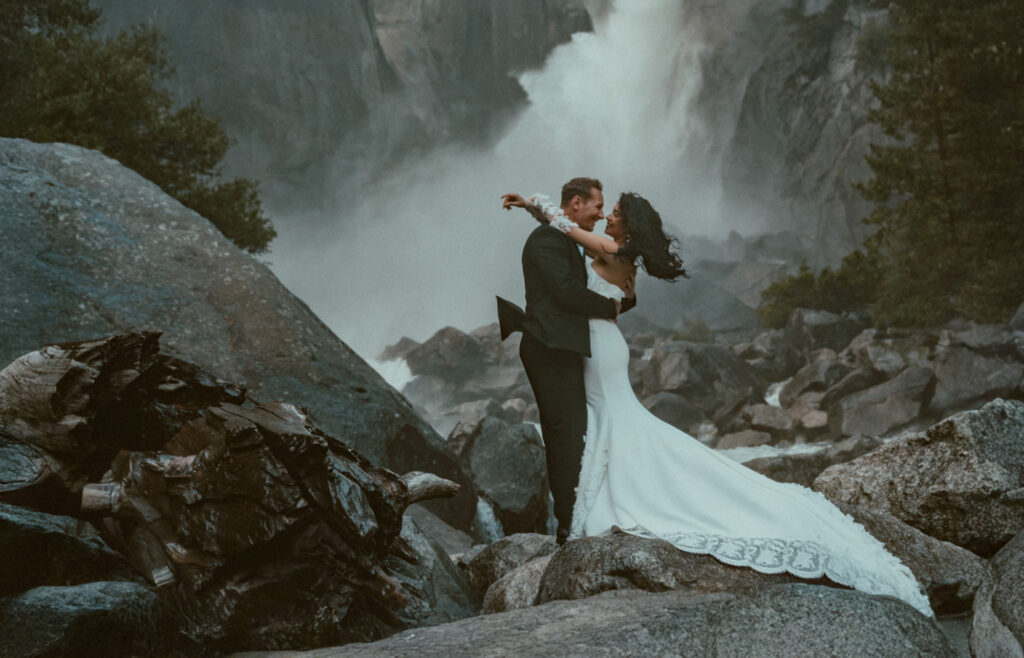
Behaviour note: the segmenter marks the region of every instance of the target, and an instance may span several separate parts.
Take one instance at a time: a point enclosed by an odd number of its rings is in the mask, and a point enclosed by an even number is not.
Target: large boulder
[[[543,576],[537,599],[539,603],[560,599],[581,599],[612,590],[635,589],[658,592],[673,589],[683,589],[702,593],[748,591],[783,582],[800,582],[799,578],[786,573],[771,575],[761,573],[753,569],[729,566],[710,556],[681,551],[667,541],[640,537],[626,533],[617,532],[605,536],[581,538],[567,543],[554,555]]]
[[[546,527],[548,510],[547,461],[542,439],[533,424],[527,423],[509,425],[494,417],[484,417],[464,440],[461,455],[465,468],[481,495],[491,503],[506,534],[543,531]]]
[[[801,584],[787,584],[746,592],[733,591],[704,594],[682,591],[656,593],[638,592],[616,592],[580,600],[560,601],[398,634],[376,643],[344,646],[345,655],[359,658],[426,655],[459,657],[531,654],[559,656],[627,655],[742,656],[832,656],[850,658],[879,655],[950,657],[954,655],[937,624],[900,601],[883,597],[872,597],[858,592]]]
[[[967,347],[951,346],[939,351],[934,361],[936,380],[935,393],[929,404],[929,411],[938,414],[963,409],[997,397],[1019,397],[1024,383],[1024,364],[1017,360],[997,355],[987,356]]]
[[[793,375],[799,368],[802,362],[801,354],[786,338],[783,330],[770,330],[757,335],[751,342],[745,344],[739,355],[746,360],[756,370],[769,381],[781,381]]]
[[[427,340],[407,353],[405,359],[413,375],[434,375],[449,380],[465,378],[480,371],[483,367],[485,354],[483,347],[477,339],[453,327],[445,327],[437,332]]]
[[[1024,528],[1024,443],[1019,439],[1024,433],[1024,402],[994,400],[979,410],[959,413],[929,428],[925,434],[897,440],[853,461],[830,467],[815,480],[814,487],[835,502],[857,505],[889,513],[932,536],[956,544],[983,556],[990,556]]]
[[[285,400],[312,410],[321,426],[375,462],[399,472],[427,470],[465,485],[456,498],[429,503],[438,514],[458,527],[468,528],[475,507],[471,486],[441,437],[413,411],[412,407],[277,279],[264,264],[232,245],[213,225],[134,172],[95,151],[64,144],[37,144],[23,140],[1,139],[0,148],[0,248],[0,296],[4,301],[4,320],[0,325],[0,367],[43,345],[147,329],[158,330],[168,351],[219,377],[242,384],[258,400]]]
[[[76,585],[96,581],[141,581],[124,556],[110,548],[91,524],[71,517],[50,515],[11,505],[0,503],[0,595],[9,595],[40,586]]]
[[[179,632],[179,620],[174,608],[155,593],[140,584],[127,582],[94,582],[72,586],[47,586],[34,588],[15,597],[0,601],[0,626],[3,630],[3,654],[13,656],[104,656],[127,655],[179,655],[187,651],[199,653]]]
[[[978,658],[998,658],[1024,655],[1024,533],[1020,533],[1002,548],[990,561],[992,572],[974,601],[973,618],[970,636],[970,644],[972,655]]]
[[[847,436],[858,434],[882,436],[919,418],[927,408],[935,388],[935,374],[930,368],[914,366],[906,369],[893,379],[842,398],[831,405],[828,410],[829,429],[834,435]]]

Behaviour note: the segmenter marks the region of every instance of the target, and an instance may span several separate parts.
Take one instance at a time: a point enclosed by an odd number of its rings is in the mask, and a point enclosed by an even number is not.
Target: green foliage
[[[784,326],[793,310],[797,308],[808,308],[840,313],[857,309],[870,305],[876,296],[879,283],[879,271],[871,259],[859,249],[845,257],[840,267],[836,271],[826,267],[816,277],[806,263],[802,263],[797,274],[772,284],[761,293],[762,302],[757,311],[762,322],[768,327],[777,328]]]
[[[872,145],[868,161],[873,177],[857,188],[875,206],[866,221],[876,229],[861,250],[847,258],[837,271],[824,270],[816,277],[804,267],[798,275],[765,290],[760,314],[767,325],[780,326],[793,308],[803,306],[835,311],[870,302],[877,325],[934,325],[958,316],[982,322],[1005,321],[1024,297],[1024,192],[1024,18],[1024,1],[1007,0],[871,0],[875,6],[888,8],[886,25],[866,26],[859,44],[859,58],[871,58],[882,52],[890,75],[886,82],[872,84],[878,103],[869,118],[881,128],[888,141]]]
[[[176,109],[169,94],[159,86],[174,72],[163,52],[160,37],[154,30],[133,29],[108,39],[96,36],[101,13],[84,0],[9,0],[0,21],[0,135],[44,142],[63,141],[99,150],[143,175],[187,206],[203,215],[240,247],[255,253],[265,251],[276,233],[262,210],[255,182],[244,178],[221,183],[219,166],[230,144],[217,119],[207,116],[196,101]]]

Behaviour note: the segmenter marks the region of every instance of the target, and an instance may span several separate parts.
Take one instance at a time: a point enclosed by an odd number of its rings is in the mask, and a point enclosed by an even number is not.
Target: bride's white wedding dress
[[[726,564],[747,567],[769,574],[785,572],[811,580],[825,576],[835,582],[871,594],[899,597],[928,616],[934,615],[913,574],[874,537],[820,494],[800,485],[775,482],[719,454],[648,412],[634,395],[628,379],[629,348],[616,324],[608,320],[590,319],[591,358],[585,360],[584,372],[588,411],[588,426],[570,538],[606,534],[614,526],[638,536],[663,538],[685,552],[711,555]],[[588,267],[588,288],[605,296],[621,300],[624,292]]]

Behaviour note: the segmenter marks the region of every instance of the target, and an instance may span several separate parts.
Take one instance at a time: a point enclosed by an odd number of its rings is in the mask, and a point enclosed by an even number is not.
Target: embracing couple
[[[523,207],[541,223],[528,238],[521,254],[526,296],[525,313],[498,298],[502,338],[519,328],[524,332],[519,352],[538,405],[560,542],[579,537],[606,534],[615,528],[638,536],[665,539],[683,551],[710,555],[727,564],[752,568],[763,573],[787,573],[810,579],[825,578],[868,593],[899,597],[930,617],[933,613],[913,574],[874,537],[820,494],[800,485],[776,482],[732,461],[648,412],[633,393],[628,376],[629,348],[616,324],[617,316],[636,305],[635,282],[638,267],[658,278],[672,281],[686,274],[672,238],[665,234],[660,216],[646,199],[634,193],[622,193],[606,220],[605,237],[593,234],[595,223],[604,217],[603,187],[597,179],[575,178],[564,185],[558,206],[537,195],[527,200],[517,194],[503,194],[503,208]]]

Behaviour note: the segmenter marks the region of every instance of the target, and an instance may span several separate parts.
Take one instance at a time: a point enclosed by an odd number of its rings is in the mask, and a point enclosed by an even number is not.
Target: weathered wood
[[[116,514],[120,509],[124,496],[123,486],[118,483],[101,484],[87,484],[82,488],[81,508],[83,512],[106,512],[110,514]]]
[[[407,504],[412,504],[421,501],[454,496],[460,490],[460,485],[431,473],[413,471],[401,476],[408,489]]]
[[[80,510],[99,526],[111,545],[128,557],[134,568],[182,610],[194,636],[215,642],[226,635],[245,636],[259,633],[268,618],[310,635],[375,618],[373,628],[393,630],[408,603],[422,594],[409,586],[395,560],[416,565],[417,553],[401,536],[404,509],[413,502],[452,496],[459,490],[458,484],[429,473],[413,472],[401,477],[373,463],[316,427],[302,408],[286,403],[259,404],[246,398],[243,389],[207,375],[194,366],[157,352],[157,334],[139,334],[44,348],[20,359],[0,373],[0,430],[39,455],[16,480],[35,481],[49,472],[80,500]],[[349,616],[348,605],[362,606],[356,615]],[[276,605],[279,595],[291,603]]]

